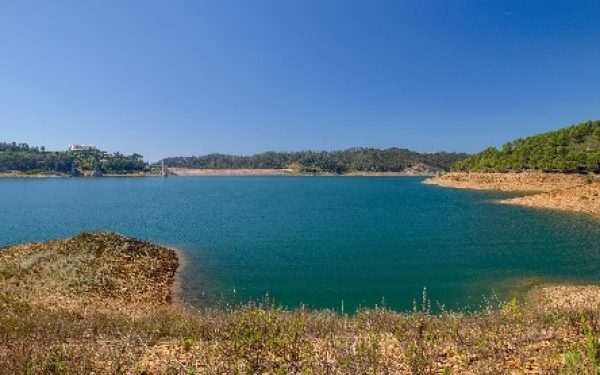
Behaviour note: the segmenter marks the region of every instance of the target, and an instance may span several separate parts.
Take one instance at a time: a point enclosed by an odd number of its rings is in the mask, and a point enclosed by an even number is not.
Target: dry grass
[[[286,311],[269,306],[250,305],[235,309],[214,311],[170,310],[133,318],[117,315],[98,314],[83,316],[67,311],[55,311],[20,303],[3,294],[0,306],[3,312],[0,321],[0,366],[8,373],[151,373],[155,374],[220,373],[321,373],[344,374],[362,373],[427,374],[441,373],[464,374],[532,373],[543,374],[559,373],[596,374],[599,364],[600,314],[596,311],[570,311],[536,312],[511,303],[501,308],[470,315],[451,313],[432,315],[425,312],[400,314],[385,310],[364,311],[352,316],[340,316],[329,312],[296,310]]]
[[[548,311],[557,310],[566,310],[577,311],[582,309],[591,311],[600,309],[600,285],[546,285],[533,288],[529,294],[530,298],[534,305]]]
[[[127,270],[117,260],[125,256],[127,264],[135,264],[137,257],[146,257],[144,252],[121,249],[108,258],[114,260],[111,266],[92,271],[80,270],[96,281],[64,282],[43,285],[46,278],[57,278],[47,273],[32,270],[46,270],[54,262],[69,267],[60,275],[68,280],[81,280],[75,276],[81,266],[98,265],[85,256],[72,267],[65,265],[58,255],[39,244],[36,252],[28,251],[18,274],[1,273],[0,312],[0,372],[10,374],[121,374],[193,374],[285,373],[374,374],[469,374],[533,373],[597,374],[600,355],[600,307],[594,306],[563,310],[558,306],[541,309],[528,308],[515,300],[472,314],[445,312],[434,315],[429,312],[427,297],[413,313],[400,314],[384,309],[365,310],[351,316],[341,316],[328,311],[284,310],[267,303],[200,311],[194,309],[168,305],[146,286],[139,286],[121,296],[115,295],[124,286],[118,281],[129,276],[115,276],[115,269]],[[74,308],[68,304],[36,303],[34,289],[40,288],[52,295],[54,287],[59,287],[55,293],[84,301],[91,294],[124,301],[136,300],[135,292],[146,293],[148,303],[158,309],[129,314],[120,308],[112,311]],[[66,255],[90,247],[101,258],[113,244],[127,243],[137,249],[152,245],[109,234],[90,234],[73,238],[78,243]],[[15,269],[14,254],[9,257],[2,253],[0,269]],[[171,278],[141,271],[143,280]],[[56,249],[65,247],[66,241],[48,243],[48,247]],[[100,281],[98,273],[108,273],[110,282]],[[147,255],[163,257],[162,249]],[[132,305],[128,311],[133,313],[137,305]]]
[[[122,311],[127,312],[150,309],[169,304],[171,297],[171,287],[178,264],[177,256],[173,250],[141,241],[128,238],[112,233],[96,232],[98,233],[83,233],[70,239],[22,245],[0,250],[0,290],[27,302],[56,309],[65,308],[83,313],[103,311],[108,312]]]

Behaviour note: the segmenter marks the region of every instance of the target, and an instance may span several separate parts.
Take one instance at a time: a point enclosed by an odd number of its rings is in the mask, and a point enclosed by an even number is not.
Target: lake
[[[495,204],[495,200],[512,195],[508,193],[457,190],[422,184],[420,177],[226,177],[0,179],[0,246],[65,237],[86,230],[108,230],[179,248],[188,260],[182,274],[185,299],[200,306],[243,302],[268,297],[287,307],[306,306],[351,311],[361,306],[370,307],[383,304],[397,310],[411,310],[414,299],[420,300],[425,286],[435,307],[442,304],[449,308],[477,308],[489,297],[507,298],[515,291],[541,280],[563,280],[579,282],[600,282],[600,226],[597,220],[587,216]]]

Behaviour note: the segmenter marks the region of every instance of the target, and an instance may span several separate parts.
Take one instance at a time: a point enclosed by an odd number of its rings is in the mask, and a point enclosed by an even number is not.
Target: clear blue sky
[[[124,1],[0,1],[0,140],[25,142],[61,150],[71,143],[91,143],[105,149],[129,153],[138,151],[152,161],[168,155],[187,155],[217,152],[245,154],[271,150],[337,149],[355,146],[400,147],[423,151],[447,150],[472,152],[516,138],[586,120],[600,118],[600,1],[426,1],[325,1]]]

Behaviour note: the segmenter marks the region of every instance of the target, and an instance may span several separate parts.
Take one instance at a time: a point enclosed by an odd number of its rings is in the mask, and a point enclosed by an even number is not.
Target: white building
[[[70,144],[72,145],[69,145],[69,151],[88,151],[96,149],[97,148],[93,145],[74,144]]]

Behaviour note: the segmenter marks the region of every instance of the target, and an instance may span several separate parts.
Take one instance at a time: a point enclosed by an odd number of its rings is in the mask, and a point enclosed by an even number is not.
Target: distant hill
[[[426,166],[434,170],[448,171],[452,164],[468,156],[467,154],[442,152],[430,153],[419,153],[405,149],[393,148],[386,149],[364,148],[352,148],[346,150],[332,151],[268,152],[247,156],[220,154],[211,154],[202,156],[180,157],[170,157],[163,159],[166,166],[172,168],[227,169],[294,169],[302,172],[317,173],[321,172],[330,173],[371,172],[400,172],[417,165]]]
[[[557,130],[517,140],[507,143],[499,150],[493,147],[488,148],[477,154],[455,163],[451,168],[456,171],[499,172],[530,170],[540,170],[548,172],[584,173],[589,172],[600,173],[600,121],[589,121]]]

